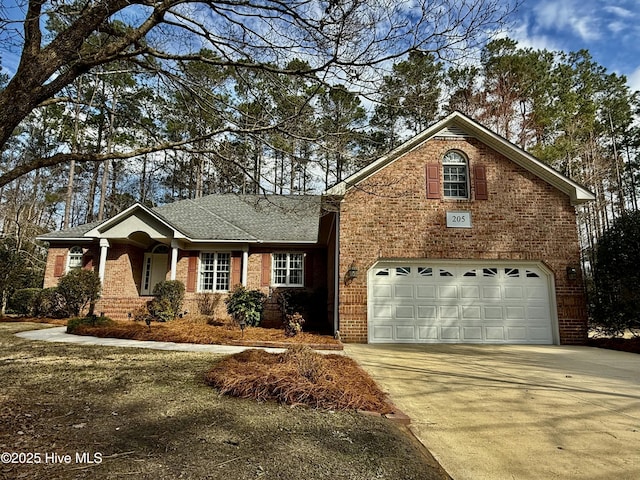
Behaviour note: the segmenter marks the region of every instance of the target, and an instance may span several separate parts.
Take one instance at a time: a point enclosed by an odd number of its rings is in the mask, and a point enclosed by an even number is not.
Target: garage
[[[555,325],[551,299],[554,298],[551,274],[540,264],[517,262],[504,263],[500,262],[464,263],[424,261],[389,262],[379,262],[368,271],[368,339],[370,343],[490,343],[551,344],[555,342]]]

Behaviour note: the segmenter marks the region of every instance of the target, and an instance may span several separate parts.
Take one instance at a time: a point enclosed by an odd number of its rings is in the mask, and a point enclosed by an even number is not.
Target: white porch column
[[[248,265],[248,247],[243,248],[242,267],[241,282],[244,287],[247,287]]]
[[[105,270],[108,251],[110,245],[108,239],[100,239],[100,247],[101,249],[100,253],[99,268],[99,276],[100,282],[104,285]]]
[[[178,255],[178,243],[175,239],[171,241],[172,252],[171,250],[171,263],[170,280],[176,280],[176,275]]]

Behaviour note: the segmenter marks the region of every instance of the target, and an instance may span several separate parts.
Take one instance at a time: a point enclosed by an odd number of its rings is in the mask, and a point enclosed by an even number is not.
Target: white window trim
[[[196,291],[200,293],[228,293],[232,287],[231,283],[232,267],[232,257],[230,251],[206,250],[199,252],[198,258],[197,279],[197,287]],[[213,289],[203,289],[202,282],[202,273],[203,263],[202,258],[203,254],[214,254],[214,276]],[[217,284],[218,264],[218,257],[221,253],[229,256],[229,263],[228,280],[229,288],[219,290],[216,288]]]
[[[305,285],[305,260],[306,254],[302,252],[273,252],[271,255],[271,285],[274,287],[294,287],[303,288]],[[286,255],[287,266],[286,279],[286,283],[276,283],[275,280],[276,276],[275,259],[275,255]],[[302,256],[301,268],[300,283],[290,283],[291,255],[298,255]]]
[[[442,183],[443,195],[445,199],[452,200],[470,200],[470,175],[469,160],[467,156],[462,152],[458,150],[448,150],[442,158]],[[446,166],[460,166],[464,164],[460,163],[448,162],[447,163],[446,158],[451,152],[461,157],[464,161],[465,172],[466,194],[465,196],[449,196],[443,193],[446,191],[445,184],[447,183],[444,178]],[[462,183],[460,182],[448,182],[451,183]]]
[[[68,250],[66,266],[65,273],[69,272],[73,269],[77,268],[81,269],[82,268],[82,264],[84,252],[83,248],[77,245],[72,247]],[[81,265],[72,267],[71,262],[72,256],[76,255],[77,257],[78,253],[72,254],[72,250],[76,249],[79,249],[81,253],[79,255],[80,260],[80,264]]]

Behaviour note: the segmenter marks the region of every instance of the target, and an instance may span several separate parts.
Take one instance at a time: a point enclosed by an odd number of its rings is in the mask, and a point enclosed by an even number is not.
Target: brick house
[[[322,292],[321,323],[348,342],[438,342],[576,344],[586,341],[587,322],[581,275],[575,206],[595,198],[589,191],[457,111],[319,196],[252,196],[214,195],[150,209],[137,204],[105,222],[76,227],[40,237],[50,243],[44,286],[52,286],[68,268],[96,268],[104,282],[103,295],[98,308],[113,317],[122,318],[136,305],[146,301],[155,283],[165,278],[182,280],[186,284],[188,309],[195,312],[198,297],[207,292],[225,292],[236,283],[264,290],[272,299],[279,289],[288,288]]]

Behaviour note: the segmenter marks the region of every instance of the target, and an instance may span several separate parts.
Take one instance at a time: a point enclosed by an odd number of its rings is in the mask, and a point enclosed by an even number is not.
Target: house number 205
[[[452,212],[446,212],[447,227],[452,228],[471,228],[471,213],[467,211],[454,211]]]

